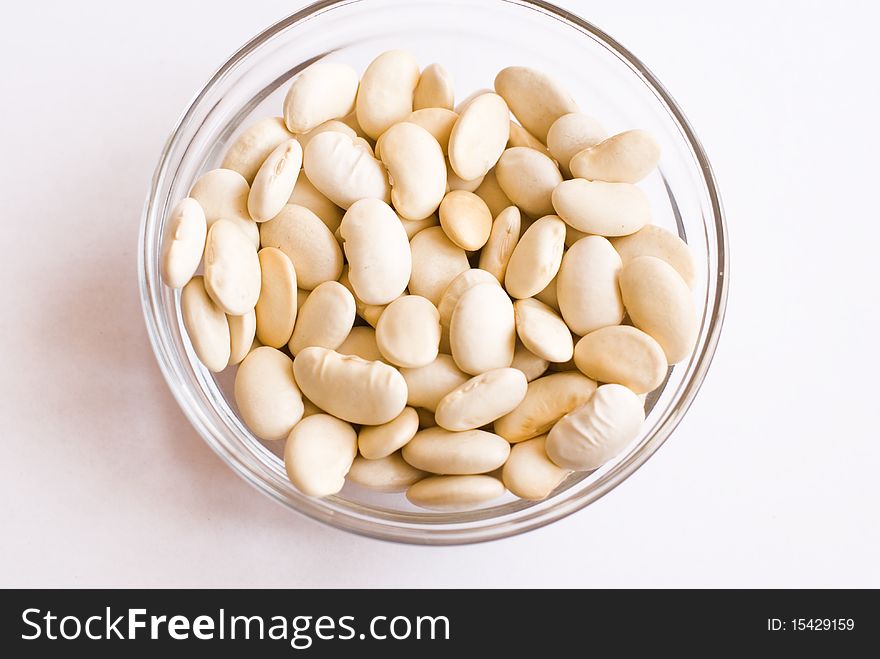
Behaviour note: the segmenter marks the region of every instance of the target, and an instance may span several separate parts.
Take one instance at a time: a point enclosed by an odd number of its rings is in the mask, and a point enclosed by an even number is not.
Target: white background
[[[456,549],[400,546],[347,535],[291,513],[260,495],[227,469],[189,426],[161,379],[146,337],[136,286],[136,240],[142,204],[163,141],[193,93],[237,46],[302,3],[283,1],[15,3],[0,22],[0,228],[0,586],[613,586],[880,586],[880,433],[877,428],[880,214],[878,210],[878,9],[869,2],[662,2],[628,0],[562,3],[613,35],[648,64],[678,100],[700,135],[719,178],[728,216],[732,254],[730,305],[720,348],[702,392],[673,438],[633,477],[595,505],[551,526],[510,540]]]

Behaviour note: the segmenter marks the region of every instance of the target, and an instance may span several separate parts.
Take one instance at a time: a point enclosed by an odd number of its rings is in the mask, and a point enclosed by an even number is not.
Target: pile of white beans
[[[458,510],[482,505],[505,493],[536,501],[548,497],[571,471],[595,470],[627,448],[644,422],[644,395],[663,384],[669,365],[690,357],[697,335],[697,312],[691,290],[696,272],[689,248],[676,234],[652,224],[648,196],[635,184],[655,170],[661,154],[657,142],[641,129],[609,136],[597,120],[581,113],[571,96],[546,74],[524,67],[506,67],[493,84],[454,106],[451,76],[437,63],[423,69],[406,51],[379,54],[360,77],[346,64],[320,60],[293,78],[281,116],[266,118],[249,127],[231,144],[219,169],[206,172],[167,216],[160,271],[168,287],[179,288],[183,320],[196,356],[212,372],[238,364],[233,393],[241,418],[259,439],[286,440],[284,459],[290,481],[303,493],[321,498],[339,492],[347,480],[383,492],[404,492],[411,503],[427,509]]]

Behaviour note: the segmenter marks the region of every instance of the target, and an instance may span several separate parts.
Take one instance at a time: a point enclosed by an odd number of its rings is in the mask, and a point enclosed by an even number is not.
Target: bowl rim
[[[714,299],[706,299],[706,315],[709,320],[702,349],[692,357],[696,365],[689,379],[684,382],[673,412],[646,440],[642,448],[599,479],[589,491],[518,520],[497,519],[494,523],[474,527],[446,528],[438,525],[427,528],[393,525],[350,512],[340,512],[312,499],[312,504],[295,505],[238,455],[233,453],[214,436],[212,429],[193,407],[194,402],[179,384],[167,345],[162,340],[156,316],[158,308],[148,273],[147,258],[147,226],[156,209],[160,186],[165,178],[169,156],[181,139],[181,131],[210,90],[253,51],[273,36],[308,19],[318,13],[341,6],[364,3],[371,0],[320,0],[270,25],[235,51],[194,95],[175,124],[163,147],[142,212],[138,245],[138,276],[141,301],[150,341],[162,374],[181,409],[202,438],[225,463],[260,492],[290,509],[341,530],[381,540],[423,545],[456,545],[492,541],[531,531],[566,517],[596,501],[632,475],[662,446],[681,421],[702,385],[713,359],[721,333],[727,304],[729,281],[729,246],[725,216],[717,181],[703,146],[680,107],[662,83],[634,54],[598,27],[571,12],[542,0],[497,0],[502,3],[530,8],[587,32],[626,64],[661,101],[684,137],[701,171],[702,181],[709,199],[714,226],[716,267]]]

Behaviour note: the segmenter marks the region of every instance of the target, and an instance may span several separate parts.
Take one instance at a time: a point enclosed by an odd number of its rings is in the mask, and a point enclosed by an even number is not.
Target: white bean
[[[421,126],[431,134],[439,144],[444,155],[448,155],[448,149],[449,141],[453,127],[459,116],[454,111],[436,107],[429,107],[414,111],[405,121]]]
[[[470,192],[474,192],[482,183],[484,177],[481,176],[471,180],[467,180],[463,179],[456,174],[449,161],[447,160],[447,192],[459,190]]]
[[[650,256],[641,256],[630,261],[620,272],[620,288],[624,304],[634,325],[648,334],[660,344],[670,364],[678,363],[689,356],[696,341],[698,328],[696,308],[690,290],[685,282],[674,268],[663,260]]]
[[[160,261],[161,275],[165,284],[173,288],[182,288],[192,277],[201,261],[205,246],[207,227],[204,211],[196,199],[186,198],[177,203],[167,218],[162,246],[162,251]]]
[[[495,432],[510,442],[519,442],[546,433],[560,418],[589,399],[596,389],[596,382],[576,371],[560,372],[541,377],[529,383],[527,393],[521,404],[511,412],[495,421],[494,426]]]
[[[439,218],[440,224],[449,239],[458,246],[467,251],[475,251],[483,247],[489,238],[492,228],[492,216],[484,201],[474,193],[463,190],[456,190],[446,194],[439,206]]]
[[[667,374],[667,360],[662,348],[650,335],[634,327],[620,325],[601,328],[586,335],[579,340],[575,348],[574,358],[577,368],[587,376],[603,383],[617,383],[625,386],[637,394],[646,393],[652,391],[662,384]]]
[[[696,283],[696,267],[691,249],[679,236],[668,230],[658,226],[649,224],[633,234],[612,239],[612,244],[618,252],[624,265],[640,256],[654,256],[667,262],[679,273],[690,288],[694,287]]]
[[[255,435],[264,440],[277,440],[286,438],[293,428],[302,418],[304,409],[301,393],[294,379],[292,360],[283,353],[271,347],[263,346],[248,354],[235,373],[234,396],[236,404],[244,422]]]
[[[376,459],[367,459],[361,456],[355,458],[347,475],[347,480],[360,486],[381,492],[402,492],[406,490],[412,485],[428,476],[428,474],[411,466],[404,460],[399,452],[395,452],[387,456]]]
[[[520,370],[525,375],[528,383],[540,377],[546,372],[549,365],[548,361],[539,357],[528,351],[520,341],[517,342],[511,367]]]
[[[475,98],[464,108],[459,110],[459,117],[454,126],[449,140],[449,155],[450,163],[456,174],[465,180],[472,180],[485,175],[496,163],[505,149],[509,136],[509,113],[507,105],[501,96],[491,93],[485,93]]]
[[[396,369],[379,361],[369,362],[355,356],[343,355],[322,347],[308,347],[299,352],[294,361],[294,372],[297,383],[305,396],[328,413],[352,423],[378,425],[388,422],[400,414],[406,405],[407,397],[407,383]]]
[[[497,218],[500,213],[505,209],[513,205],[511,201],[505,194],[498,183],[495,169],[491,168],[483,178],[478,188],[473,192],[484,200],[493,216]]]
[[[310,140],[321,133],[330,131],[339,133],[349,136],[353,141],[359,136],[357,132],[347,124],[337,119],[333,119],[322,123],[305,133],[298,134],[296,137],[304,152]]]
[[[571,172],[569,164],[573,156],[587,148],[599,143],[607,137],[607,132],[604,128],[596,119],[580,113],[569,113],[558,118],[550,127],[547,137],[547,145],[552,156],[558,161],[560,169],[566,178],[571,178]]]
[[[606,384],[598,388],[589,401],[570,412],[555,425],[548,435],[545,448],[550,459],[562,468],[580,471],[590,471],[598,468],[621,452],[637,435],[645,418],[643,403],[637,395],[622,385]]]
[[[229,326],[225,313],[210,297],[205,289],[203,277],[195,276],[183,287],[181,295],[181,310],[186,331],[198,359],[211,371],[220,372],[228,365],[230,354],[230,333]]]
[[[305,149],[303,162],[306,176],[318,190],[335,204],[346,209],[360,199],[373,198],[390,203],[390,186],[386,169],[382,162],[360,143],[346,135],[335,131],[326,131],[312,138]]]
[[[449,346],[449,331],[452,315],[460,298],[467,290],[480,283],[497,283],[493,276],[485,271],[480,269],[471,268],[458,275],[446,288],[437,307],[440,315],[441,331],[441,346]]]
[[[456,365],[452,357],[446,354],[439,354],[432,363],[422,367],[410,369],[402,368],[400,372],[406,382],[408,394],[407,404],[417,408],[423,408],[433,413],[440,401],[444,397],[451,391],[468,380],[470,376],[460,370]]]
[[[428,131],[414,123],[402,122],[390,127],[381,137],[382,149],[381,153],[382,161],[387,167],[391,183],[391,200],[400,215],[405,219],[418,220],[429,216],[436,211],[444,197],[446,189],[446,162],[440,145]]]
[[[641,180],[657,167],[660,157],[660,146],[648,132],[643,130],[631,130],[610,137],[595,145],[588,147],[574,155],[570,162],[570,169],[573,176],[584,179],[623,183],[635,183]]]
[[[504,284],[509,294],[516,298],[529,298],[543,291],[556,276],[563,258],[565,230],[565,223],[556,215],[548,215],[536,221],[528,227],[519,240],[510,257],[505,275]]]
[[[290,338],[297,318],[297,276],[290,258],[278,248],[265,247],[258,254],[261,270],[261,287],[255,310],[256,316],[256,336],[263,345],[279,348],[286,344]]]
[[[306,207],[288,204],[271,220],[260,225],[261,244],[265,247],[275,247],[284,252],[293,263],[296,271],[298,287],[310,291],[325,281],[337,280],[341,274],[343,263],[342,252],[336,239],[321,219]]]
[[[378,348],[375,336],[375,331],[372,327],[362,326],[356,326],[351,328],[349,334],[343,342],[335,350],[344,355],[355,355],[367,361],[384,361],[384,358]]]
[[[345,254],[349,263],[348,275],[357,298],[370,305],[384,305],[399,297],[407,286],[412,270],[412,261],[406,233],[396,213],[384,202],[374,199],[364,199],[354,203],[346,213],[340,226],[340,234],[343,238]]]
[[[627,235],[637,231],[650,222],[651,210],[647,196],[637,186],[627,183],[611,183],[599,181],[588,181],[577,178],[560,183],[552,193],[552,203],[558,215],[575,229],[585,232],[609,237]]]
[[[245,234],[255,247],[259,247],[259,227],[250,217],[247,207],[247,201],[250,189],[248,182],[236,171],[225,169],[216,169],[207,172],[198,179],[190,191],[190,197],[198,201],[204,211],[208,228],[219,219],[224,219],[233,223]]]
[[[510,452],[510,445],[501,437],[492,433],[480,430],[470,430],[459,432],[452,432],[438,427],[419,431],[402,449],[402,456],[411,465],[419,469],[437,474],[457,475],[478,474],[491,471],[503,465]]]
[[[551,155],[545,145],[524,128],[515,122],[511,120],[508,143],[508,148],[520,147],[524,147],[536,150],[549,157]]]
[[[261,285],[260,262],[255,249],[247,237],[230,221],[222,219],[213,223],[208,231],[204,257],[204,283],[207,291],[211,297],[225,313],[232,315],[242,315],[254,309],[259,296]]]
[[[407,239],[411,241],[414,236],[421,231],[427,228],[435,226],[439,226],[439,218],[437,214],[433,214],[426,218],[421,220],[409,220],[401,219],[401,222],[407,235]]]
[[[622,265],[621,259],[608,240],[600,236],[588,236],[576,242],[566,253],[562,261],[557,281],[557,295],[561,313],[568,327],[577,335],[583,335],[601,327],[620,324],[625,312],[618,281]]]
[[[419,232],[410,240],[411,262],[412,268],[409,284],[410,293],[426,297],[435,305],[439,304],[442,295],[446,288],[457,275],[471,267],[465,251],[453,243],[446,235],[442,227],[430,227]]]
[[[450,328],[450,344],[454,360],[461,370],[472,375],[477,375],[496,368],[510,367],[513,357],[516,336],[513,306],[505,291],[494,283],[483,283],[470,288],[461,297],[453,312]]]
[[[289,204],[301,206],[308,209],[321,219],[332,233],[336,232],[341,222],[344,211],[326,197],[311,184],[306,175],[301,174],[297,179],[294,189],[288,201]]]
[[[512,368],[498,368],[474,377],[447,394],[438,404],[435,414],[436,423],[447,430],[458,431],[476,429],[486,425],[516,408],[525,396],[528,382],[524,374],[519,370]]]
[[[454,106],[454,91],[451,77],[447,70],[440,64],[435,63],[426,67],[421,73],[413,95],[413,106],[414,110],[437,108],[447,109],[451,111]]]
[[[327,281],[316,287],[307,298],[297,318],[295,327],[289,339],[288,347],[292,355],[296,355],[304,349],[311,346],[318,346],[335,350],[342,344],[352,329],[356,312],[354,298],[347,288],[335,281]]]
[[[496,164],[496,174],[498,182],[506,196],[525,213],[533,217],[539,217],[555,213],[551,198],[553,191],[563,180],[561,173],[554,162],[545,154],[532,148],[524,147],[513,147],[505,150]]]
[[[515,301],[514,305],[517,333],[524,346],[535,355],[550,362],[566,362],[572,358],[574,346],[570,331],[563,320],[550,307],[535,299],[528,298]]]
[[[294,137],[287,129],[283,117],[268,117],[252,125],[240,134],[229,147],[220,166],[224,169],[236,171],[249,183],[253,181],[255,176],[261,165],[273,150],[283,142]]]
[[[376,328],[376,338],[379,349],[388,362],[400,367],[415,368],[428,365],[437,358],[441,333],[439,313],[434,305],[426,298],[416,295],[404,295],[391,302],[379,318]]]
[[[541,142],[546,143],[549,127],[562,115],[578,111],[577,105],[569,95],[555,80],[540,72],[530,68],[519,66],[504,68],[495,78],[495,91],[504,98],[519,123]]]
[[[343,271],[339,279],[339,283],[346,287],[352,295],[355,301],[355,306],[357,315],[368,323],[374,328],[387,305],[369,305],[363,302],[357,295],[351,283],[349,276],[349,267],[347,263],[343,268]]]
[[[326,414],[316,414],[303,419],[292,430],[285,446],[284,459],[287,474],[293,484],[305,495],[318,497],[329,496],[340,491],[344,485],[346,475],[349,471],[357,451],[357,436],[350,424]]]
[[[279,213],[287,203],[293,192],[302,164],[302,147],[296,139],[290,139],[278,146],[267,158],[256,174],[248,196],[248,210],[251,218],[257,222],[265,222]]]
[[[357,73],[350,67],[339,62],[321,61],[311,65],[296,77],[290,87],[284,101],[284,115],[287,128],[294,133],[304,133],[309,131],[328,120],[346,116],[354,109],[359,83]]]
[[[519,240],[521,221],[521,216],[519,210],[516,206],[509,206],[498,214],[493,223],[489,238],[482,250],[480,256],[479,265],[480,269],[490,272],[498,281],[503,283],[510,258]]]
[[[549,496],[554,489],[567,477],[570,472],[557,466],[548,457],[545,449],[546,435],[538,437],[518,443],[513,446],[509,457],[502,470],[502,479],[505,486],[515,495],[521,498],[531,500],[542,500]]]
[[[413,110],[413,96],[420,77],[419,67],[414,57],[405,51],[393,50],[381,54],[368,66],[362,77],[356,103],[356,114],[358,123],[370,138],[376,139],[392,125],[405,119]]]
[[[241,316],[227,316],[227,320],[229,325],[230,341],[230,356],[228,361],[228,365],[232,365],[239,364],[254,348],[256,329],[256,313],[252,311]]]
[[[413,504],[423,508],[441,511],[455,511],[469,509],[502,496],[505,491],[504,485],[498,479],[484,475],[468,475],[464,476],[436,476],[423,479],[411,486],[406,493],[407,499]]]
[[[399,450],[411,440],[418,430],[419,420],[416,410],[411,407],[406,407],[396,418],[382,425],[370,426],[363,426],[358,436],[358,447],[361,455],[371,460],[384,458]]]

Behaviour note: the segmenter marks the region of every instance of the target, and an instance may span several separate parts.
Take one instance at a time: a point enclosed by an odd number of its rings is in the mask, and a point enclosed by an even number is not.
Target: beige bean
[[[654,256],[668,263],[679,273],[690,288],[694,288],[696,281],[696,268],[692,251],[688,245],[677,234],[658,226],[649,224],[633,234],[612,239],[612,244],[620,255],[624,266],[639,256]]]
[[[435,63],[426,67],[421,73],[413,95],[413,106],[414,110],[439,108],[452,110],[454,103],[454,90],[451,76],[442,65]]]
[[[509,137],[507,145],[508,148],[521,147],[530,148],[536,150],[549,157],[550,154],[546,146],[539,140],[532,135],[524,128],[515,122],[511,120],[510,127]]]
[[[204,285],[209,295],[225,313],[232,315],[242,315],[254,309],[260,292],[261,284],[260,263],[256,251],[248,238],[230,221],[222,219],[213,223],[208,231],[204,257]]]
[[[435,107],[429,107],[414,111],[405,121],[421,126],[431,134],[439,144],[444,155],[448,155],[448,146],[452,129],[459,116],[451,110]]]
[[[651,212],[649,200],[643,191],[632,184],[591,181],[577,178],[560,183],[552,193],[552,203],[558,215],[575,229],[588,233],[610,237],[627,235],[637,231],[650,222]]]
[[[517,342],[511,367],[521,371],[525,376],[528,382],[530,382],[540,377],[546,372],[549,365],[548,361],[539,357],[528,351],[520,341]]]
[[[425,409],[433,413],[442,398],[457,387],[467,381],[470,376],[460,370],[450,355],[440,354],[431,364],[418,368],[401,368],[400,372],[406,382],[408,394],[407,404],[414,407]]]
[[[674,268],[663,260],[650,256],[641,256],[630,261],[620,272],[620,288],[624,304],[634,325],[648,334],[660,344],[670,364],[678,363],[689,356],[696,341],[698,328],[696,307],[690,290],[685,282]]]
[[[371,140],[373,138],[370,138],[357,121],[356,111],[354,111],[339,120],[355,131],[356,135],[367,140]]]
[[[412,240],[413,236],[424,229],[435,226],[439,226],[439,218],[437,214],[433,214],[426,218],[421,220],[406,220],[401,218],[401,222],[407,235],[408,240]]]
[[[375,426],[362,426],[358,436],[358,447],[361,455],[370,460],[380,459],[391,455],[407,444],[414,436],[418,430],[419,418],[415,409],[411,407],[405,407],[401,414],[392,420],[384,424]]]
[[[236,171],[224,169],[217,169],[206,172],[198,179],[190,191],[190,197],[196,200],[203,208],[208,228],[220,218],[231,222],[248,237],[255,247],[259,247],[259,227],[250,217],[247,207],[247,201],[250,189],[249,183]]]
[[[495,168],[492,168],[485,176],[479,186],[474,192],[484,200],[493,216],[497,218],[500,213],[505,209],[513,205],[510,199],[506,196],[498,183]]]
[[[579,340],[575,348],[574,358],[577,368],[587,376],[600,382],[621,384],[638,394],[651,392],[662,384],[667,374],[667,362],[662,347],[646,333],[634,327],[620,325],[601,328],[586,335]]]
[[[423,479],[411,486],[406,493],[407,499],[414,505],[428,509],[442,511],[458,511],[473,508],[502,496],[505,491],[504,485],[498,479],[484,475],[468,475],[464,476],[436,476]]]
[[[304,407],[303,418],[317,414],[325,414],[325,412],[319,408],[313,403],[307,399],[308,398],[303,397],[303,405]]]
[[[557,285],[558,273],[544,289],[535,295],[535,298],[540,301],[549,306],[556,311],[559,312],[559,306],[557,292]]]
[[[561,219],[554,215],[548,215],[536,221],[525,231],[514,249],[509,261],[504,280],[505,287],[510,295],[516,298],[529,298],[543,291],[556,276],[563,258],[565,225]]]
[[[170,213],[166,222],[160,260],[160,268],[163,281],[172,288],[182,288],[192,277],[199,265],[204,251],[207,231],[207,225],[204,211],[196,199],[186,198],[176,204]]]
[[[453,109],[457,114],[461,114],[474,100],[483,95],[489,93],[494,93],[494,90],[489,88],[478,88],[458,103]]]
[[[489,238],[492,227],[492,217],[488,208],[481,198],[473,193],[462,190],[458,190],[447,193],[439,206],[439,216],[440,224],[449,239],[458,246],[467,251],[475,251],[483,247]]]
[[[364,199],[354,203],[344,217],[339,229],[344,242],[344,250],[349,263],[348,275],[357,298],[370,305],[384,305],[399,297],[407,286],[412,270],[411,254],[405,231],[396,213],[384,202],[374,199]]]
[[[322,497],[337,493],[343,488],[346,475],[349,471],[357,451],[357,436],[350,424],[326,414],[316,414],[303,419],[292,430],[285,446],[284,457],[285,466],[288,476],[295,487],[308,496]]]
[[[400,367],[416,368],[430,364],[437,358],[441,331],[439,313],[434,305],[426,298],[416,295],[404,295],[391,302],[379,318],[376,328],[376,338],[379,349],[388,362]]]
[[[264,345],[249,353],[236,372],[234,387],[234,398],[243,421],[256,436],[264,440],[284,440],[303,415],[304,407],[300,391],[294,379],[292,360],[280,351]]]
[[[388,422],[400,414],[406,405],[407,395],[407,385],[400,373],[392,367],[379,361],[369,362],[355,356],[343,355],[323,347],[308,347],[299,352],[294,361],[294,372],[297,383],[305,396],[328,413],[352,423],[378,425]]]
[[[301,206],[308,209],[321,219],[332,233],[336,232],[342,219],[344,211],[337,206],[313,186],[303,172],[297,179],[294,189],[288,201],[289,204]]]
[[[551,198],[554,189],[564,179],[555,164],[549,157],[534,149],[526,147],[513,147],[506,150],[499,159],[496,168],[498,182],[507,197],[525,213],[534,217],[539,217],[555,213]]]
[[[458,431],[476,429],[486,425],[516,408],[525,396],[528,382],[524,374],[519,370],[512,368],[498,368],[474,377],[447,394],[438,404],[435,414],[436,423],[447,430]]]
[[[439,427],[419,431],[402,449],[402,456],[411,465],[419,469],[437,474],[457,475],[478,474],[491,471],[503,465],[510,452],[510,445],[502,438],[492,433],[480,430],[468,430],[460,432],[452,432]]]
[[[509,111],[504,99],[497,94],[487,93],[474,98],[464,109],[459,111],[459,117],[454,126],[449,140],[449,161],[456,174],[465,180],[472,180],[485,175],[496,163],[505,149],[509,136]]]
[[[512,449],[509,457],[503,468],[502,478],[504,485],[515,495],[526,500],[541,500],[547,498],[556,487],[560,485],[570,472],[557,466],[548,457],[545,448],[546,434],[532,439],[515,444]]]
[[[294,133],[305,133],[329,120],[347,116],[354,108],[359,82],[357,73],[349,66],[338,62],[320,61],[311,65],[296,77],[290,87],[284,101],[284,115],[287,128]]]
[[[637,436],[645,417],[643,403],[637,395],[625,387],[617,384],[606,384],[599,387],[589,401],[571,411],[556,424],[547,436],[545,448],[550,459],[562,468],[580,471],[590,471],[598,468],[617,455]]]
[[[450,325],[450,344],[454,360],[461,370],[472,375],[477,375],[496,368],[510,367],[513,357],[516,336],[513,306],[505,291],[494,283],[484,283],[472,287],[463,294],[455,308]]]
[[[466,253],[449,239],[441,227],[430,227],[416,234],[410,242],[412,271],[409,281],[409,293],[426,297],[435,305],[439,304],[442,295],[446,288],[457,275],[471,267]]]
[[[416,469],[404,461],[399,451],[385,457],[377,459],[367,459],[361,456],[355,458],[346,477],[348,481],[370,489],[382,492],[402,492],[406,490],[412,485],[428,476],[426,472]]]
[[[305,207],[289,204],[271,220],[260,225],[261,244],[265,247],[275,247],[285,253],[292,262],[296,270],[298,286],[305,290],[312,290],[322,282],[337,280],[341,274],[343,262],[342,250],[325,223],[316,215]]]
[[[228,365],[232,365],[239,364],[254,348],[256,329],[256,313],[252,311],[241,316],[227,316],[227,320],[229,325],[230,341],[230,356],[228,361]]]
[[[298,134],[296,137],[304,151],[311,139],[321,133],[330,131],[339,133],[349,136],[353,141],[359,136],[357,132],[347,124],[337,119],[333,119],[324,122],[320,124],[306,133]]]
[[[566,225],[565,247],[570,248],[574,243],[583,238],[591,234],[586,233],[573,228],[567,224]]]
[[[384,311],[387,305],[369,305],[363,302],[357,295],[351,283],[349,276],[349,267],[347,264],[343,267],[343,271],[339,279],[339,283],[346,287],[352,295],[355,301],[356,314],[375,328],[379,318]]]
[[[211,371],[220,372],[228,365],[230,354],[230,331],[226,316],[223,311],[211,298],[205,289],[203,276],[195,276],[183,288],[181,295],[181,311],[186,331],[198,359]]]
[[[567,179],[572,176],[569,164],[573,156],[587,148],[595,145],[607,138],[607,132],[604,128],[596,119],[580,113],[569,113],[558,118],[550,127],[547,137],[547,145],[551,154],[558,162],[560,169]]]
[[[572,358],[574,347],[570,331],[563,320],[550,307],[535,299],[530,298],[518,300],[514,303],[514,308],[517,333],[524,346],[535,355],[550,362],[566,362]]]
[[[267,158],[256,174],[248,196],[248,210],[251,218],[257,222],[265,222],[279,213],[287,203],[293,192],[302,164],[302,147],[296,139],[290,139],[278,146]]]
[[[386,165],[391,183],[391,199],[394,206],[403,218],[413,220],[423,219],[435,212],[443,199],[446,189],[446,162],[439,144],[427,130],[413,123],[401,122],[389,128],[382,136],[382,162]]]
[[[641,180],[657,167],[660,157],[660,146],[648,132],[643,130],[630,130],[610,137],[595,145],[588,147],[574,155],[570,162],[570,168],[573,176],[587,180],[623,183],[635,183]]]
[[[347,288],[335,281],[327,281],[316,287],[307,298],[297,318],[296,325],[287,345],[292,355],[298,355],[305,347],[318,346],[336,351],[352,330],[356,312],[354,298]]]
[[[540,141],[545,144],[550,126],[562,115],[578,111],[577,105],[565,90],[554,80],[541,72],[526,67],[514,66],[503,69],[495,78],[495,91],[503,97],[510,109],[521,125]]]
[[[375,336],[375,331],[372,327],[362,326],[356,326],[351,328],[349,334],[340,346],[336,347],[336,351],[344,355],[355,355],[367,361],[384,361],[384,358],[378,348]]]
[[[464,180],[456,174],[448,160],[447,161],[447,192],[459,190],[470,192],[474,192],[481,184],[484,177],[478,177],[472,180]]]
[[[300,288],[297,288],[297,311],[299,311],[302,307],[311,292]]]
[[[279,348],[286,344],[290,338],[297,318],[297,276],[290,258],[278,248],[265,247],[258,254],[261,270],[261,285],[260,294],[256,304],[256,335],[263,345]]]
[[[522,441],[545,433],[564,415],[590,399],[596,389],[596,382],[576,371],[548,374],[529,383],[527,393],[521,404],[510,413],[496,420],[494,424],[495,432],[511,443]]]
[[[557,294],[561,313],[568,327],[577,335],[583,335],[602,327],[621,324],[625,312],[618,281],[622,265],[621,259],[608,240],[600,236],[587,236],[574,244],[565,254],[559,272],[557,283]]]
[[[482,250],[480,256],[479,265],[480,269],[490,272],[499,282],[503,282],[511,256],[519,240],[521,221],[520,210],[515,206],[509,206],[498,214],[493,223],[489,238]]]
[[[415,408],[419,419],[419,429],[425,429],[433,427],[436,427],[436,423],[434,415],[431,411],[424,408]]]
[[[479,283],[496,283],[496,279],[484,270],[471,268],[458,275],[446,288],[437,307],[439,312],[442,331],[441,338],[442,345],[445,336],[445,342],[448,346],[449,329],[453,312],[460,298],[468,290]]]
[[[379,160],[361,143],[341,133],[333,131],[327,131],[319,134],[309,141],[304,153],[304,166],[305,174],[316,188],[336,205],[346,209],[360,199],[372,198],[390,202],[390,186],[385,165]]]
[[[283,117],[268,117],[252,125],[240,134],[229,147],[220,166],[224,169],[236,171],[249,183],[253,181],[256,174],[262,164],[273,150],[283,142],[294,137],[287,129]]]
[[[412,55],[402,50],[392,50],[381,54],[368,66],[362,77],[356,103],[356,115],[359,124],[371,139],[375,139],[394,124],[403,120],[413,111],[413,97],[420,75],[418,63]]]

